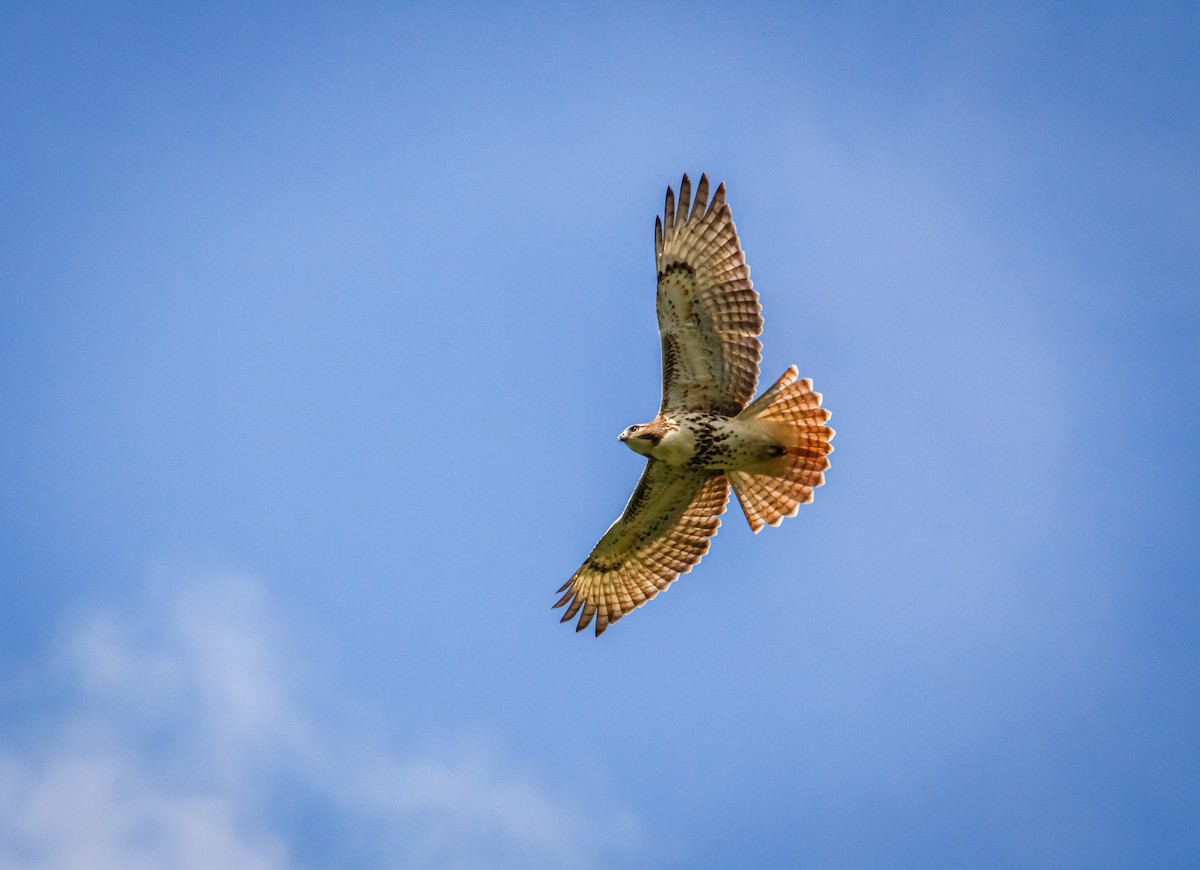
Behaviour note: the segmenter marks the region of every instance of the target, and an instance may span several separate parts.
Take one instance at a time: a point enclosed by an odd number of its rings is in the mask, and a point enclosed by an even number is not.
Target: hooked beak
[[[626,442],[629,437],[627,433],[623,431],[618,437],[619,442]]]

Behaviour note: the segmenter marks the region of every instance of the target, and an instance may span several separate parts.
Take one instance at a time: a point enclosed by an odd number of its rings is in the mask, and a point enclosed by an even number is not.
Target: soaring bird
[[[578,615],[577,632],[594,621],[597,638],[614,621],[646,603],[701,560],[718,528],[731,485],[754,533],[797,513],[799,504],[812,502],[814,488],[823,485],[834,431],[825,425],[830,415],[809,379],[798,380],[798,369],[791,365],[775,383],[753,402],[761,358],[761,308],[721,184],[708,202],[709,179],[702,174],[692,202],[690,180],[685,173],[680,184],[678,210],[673,190],[668,186],[663,216],[656,219],[657,310],[662,352],[662,400],[658,415],[649,423],[627,426],[618,440],[649,459],[626,508],[593,549],[588,559],[557,592],[564,593],[553,607],[566,607],[562,623]]]

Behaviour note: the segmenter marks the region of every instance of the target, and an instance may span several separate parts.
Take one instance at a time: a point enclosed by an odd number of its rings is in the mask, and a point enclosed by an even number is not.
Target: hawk
[[[830,416],[808,379],[799,380],[795,365],[753,402],[761,358],[761,308],[721,184],[708,201],[709,180],[702,174],[692,202],[690,180],[685,173],[680,184],[678,210],[673,190],[668,186],[663,216],[656,219],[657,310],[662,352],[662,400],[658,415],[649,423],[628,426],[618,440],[649,459],[626,508],[559,592],[564,593],[553,607],[566,607],[562,623],[578,615],[577,632],[594,621],[596,637],[615,621],[649,601],[701,560],[718,528],[732,486],[753,532],[795,515],[800,504],[812,501],[814,488],[823,484],[834,431],[825,425]]]

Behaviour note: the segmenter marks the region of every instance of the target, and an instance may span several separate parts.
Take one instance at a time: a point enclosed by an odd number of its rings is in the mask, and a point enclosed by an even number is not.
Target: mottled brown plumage
[[[795,514],[799,504],[811,501],[814,488],[823,484],[834,431],[824,425],[829,416],[809,380],[799,380],[794,366],[753,403],[761,356],[761,311],[721,183],[708,201],[708,178],[702,175],[693,201],[690,180],[683,175],[678,205],[669,186],[662,218],[656,220],[657,311],[662,345],[662,401],[658,416],[650,423],[627,427],[620,440],[649,460],[627,507],[576,573],[558,591],[563,594],[554,607],[565,607],[564,623],[578,615],[577,631],[594,622],[597,637],[612,623],[646,602],[701,560],[719,526],[731,483],[753,532]]]

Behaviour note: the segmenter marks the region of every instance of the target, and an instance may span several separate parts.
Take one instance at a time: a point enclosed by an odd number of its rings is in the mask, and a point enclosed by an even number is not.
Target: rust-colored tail
[[[752,420],[763,428],[785,451],[783,455],[734,470],[727,470],[726,474],[754,532],[758,532],[765,524],[778,525],[784,517],[795,515],[800,504],[813,501],[813,490],[824,483],[824,472],[830,465],[828,454],[832,452],[833,430],[823,424],[831,417],[828,411],[820,407],[822,396],[812,390],[811,379],[797,380],[799,370],[792,365],[778,381],[738,415],[739,420]]]

